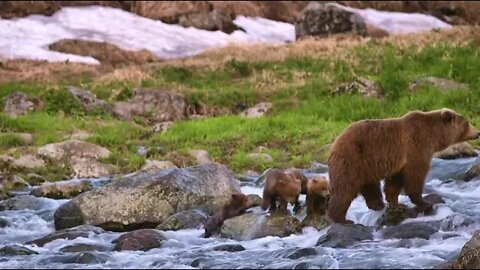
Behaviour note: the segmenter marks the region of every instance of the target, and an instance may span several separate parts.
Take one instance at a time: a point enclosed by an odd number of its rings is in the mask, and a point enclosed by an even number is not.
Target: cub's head
[[[312,179],[308,181],[307,188],[308,192],[326,198],[330,197],[329,196],[329,184],[328,180],[324,177],[320,176]]]
[[[241,208],[249,208],[252,204],[252,203],[249,198],[245,194],[241,193],[232,193],[231,195],[230,204],[231,206]]]
[[[463,116],[450,109],[444,108],[438,111],[442,122],[445,126],[444,131],[444,137],[445,143],[450,144],[448,145],[476,139],[480,138],[480,133],[474,126],[470,124],[468,120]]]

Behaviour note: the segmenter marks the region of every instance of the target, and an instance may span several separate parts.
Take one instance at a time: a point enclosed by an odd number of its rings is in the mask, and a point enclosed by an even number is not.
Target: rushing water
[[[105,263],[93,264],[77,264],[67,263],[61,259],[76,254],[59,251],[66,246],[82,243],[112,247],[111,241],[122,233],[108,232],[87,238],[79,238],[72,240],[59,239],[40,247],[23,243],[48,234],[54,231],[53,214],[56,208],[68,200],[58,200],[39,198],[34,210],[0,211],[0,219],[7,219],[11,225],[0,229],[0,247],[13,244],[22,245],[39,253],[38,255],[0,257],[0,268],[283,268],[430,268],[455,257],[465,243],[480,226],[480,182],[476,180],[468,182],[452,180],[440,180],[433,178],[426,183],[426,190],[440,194],[446,202],[436,206],[436,214],[432,216],[425,216],[407,220],[404,222],[419,222],[450,219],[455,226],[451,226],[432,235],[429,240],[417,239],[402,240],[398,239],[383,239],[377,230],[374,234],[374,239],[358,243],[347,249],[335,248],[315,247],[317,240],[326,230],[318,231],[312,228],[304,228],[302,233],[282,238],[276,237],[268,237],[247,241],[240,241],[216,238],[205,239],[201,237],[203,230],[197,229],[163,232],[168,240],[159,248],[148,251],[95,252],[105,258]],[[347,214],[348,218],[365,225],[374,225],[383,212],[368,210],[363,199],[359,196],[353,203]],[[475,158],[452,161],[435,161],[438,167],[444,162],[445,168],[456,168],[474,163]],[[212,251],[213,246],[226,244],[241,244],[246,250],[238,252]],[[317,255],[293,259],[287,258],[291,253],[302,248],[315,248]],[[243,184],[242,189],[245,194],[261,194],[262,188]],[[400,202],[411,205],[406,196],[400,195]],[[462,226],[462,221],[471,219],[473,223],[468,226]]]

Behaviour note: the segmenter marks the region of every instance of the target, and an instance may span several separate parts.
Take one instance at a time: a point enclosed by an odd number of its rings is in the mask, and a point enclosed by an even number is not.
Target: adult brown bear
[[[374,210],[380,210],[385,207],[379,181],[385,179],[384,192],[390,207],[399,207],[398,198],[402,188],[416,206],[419,211],[430,212],[433,206],[423,200],[422,195],[425,178],[429,169],[431,160],[433,154],[444,149],[453,144],[479,138],[479,131],[474,127],[462,116],[450,109],[444,108],[428,112],[412,111],[399,118],[371,120],[364,120],[353,123],[338,136],[332,146],[329,158],[330,198],[327,214],[331,221],[337,223],[353,223],[345,218],[348,208],[355,197],[360,193],[365,199],[367,206]]]

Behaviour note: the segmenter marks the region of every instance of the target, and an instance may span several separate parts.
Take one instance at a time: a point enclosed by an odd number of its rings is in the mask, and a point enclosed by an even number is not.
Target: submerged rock
[[[111,258],[107,255],[98,253],[88,252],[82,252],[77,254],[57,255],[43,259],[38,263],[41,264],[49,265],[52,263],[75,264],[101,264],[107,262]]]
[[[103,187],[83,193],[58,208],[54,215],[56,228],[61,229],[83,224],[89,224],[99,226],[110,230],[123,231],[137,228],[154,227],[161,223],[174,214],[180,211],[196,208],[210,202],[226,198],[235,192],[240,192],[240,187],[232,172],[220,164],[204,164],[182,169],[172,168],[150,173],[141,173],[124,176]]]
[[[19,196],[8,199],[4,201],[0,202],[0,211],[9,210],[17,211],[21,210],[30,209],[28,210],[38,211],[44,209],[47,205],[47,201],[46,203],[44,199],[38,198],[34,196],[29,195],[25,195],[23,196]]]
[[[22,246],[16,245],[8,245],[1,248],[0,249],[0,256],[23,256],[35,254],[38,254],[38,252],[32,250]]]
[[[219,245],[212,248],[212,250],[217,251],[218,251],[237,252],[247,250],[242,245],[236,244],[221,244],[223,245]]]
[[[52,233],[48,235],[28,242],[25,244],[34,244],[41,247],[48,243],[58,239],[66,239],[71,240],[80,237],[88,238],[90,235],[94,235],[99,234],[104,232],[104,230],[100,228],[94,226],[88,225],[82,225],[77,227],[69,229],[60,230]]]
[[[223,225],[221,228],[221,236],[225,238],[229,238],[237,240],[250,240],[270,236],[275,236],[284,237],[299,232],[300,228],[300,222],[295,217],[288,215],[274,214],[276,215],[268,215],[264,213],[248,213],[229,219],[225,220]]]
[[[117,251],[132,250],[136,250],[147,251],[154,248],[159,248],[166,239],[162,234],[155,230],[151,229],[143,229],[130,232],[126,233],[122,235],[111,243],[115,243],[114,250]]]
[[[78,252],[97,251],[109,251],[112,249],[111,248],[104,246],[99,245],[95,245],[79,243],[80,244],[69,245],[71,246],[66,246],[60,249],[60,252]]]
[[[337,248],[345,248],[349,247],[358,242],[366,240],[372,240],[373,238],[372,228],[363,225],[357,224],[343,224],[333,223],[327,231],[325,235],[321,236],[318,240],[316,246],[330,247]]]
[[[417,238],[429,240],[430,236],[437,232],[437,228],[427,223],[411,223],[407,223],[394,226],[390,226],[381,231],[384,238],[388,239],[392,238],[403,239]]]

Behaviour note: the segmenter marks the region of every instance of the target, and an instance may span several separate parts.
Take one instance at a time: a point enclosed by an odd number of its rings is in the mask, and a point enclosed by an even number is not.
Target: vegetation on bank
[[[317,58],[297,57],[278,62],[261,61],[251,62],[231,60],[223,66],[214,69],[178,67],[167,66],[153,70],[149,77],[139,83],[129,82],[113,82],[105,83],[89,78],[53,83],[10,83],[0,85],[0,99],[15,91],[21,91],[44,102],[42,109],[14,119],[0,113],[0,129],[5,132],[29,132],[35,135],[34,146],[21,146],[21,142],[13,138],[0,140],[0,153],[13,152],[33,152],[36,146],[62,141],[77,130],[86,130],[94,135],[88,141],[109,148],[114,154],[107,162],[117,165],[125,172],[139,169],[146,158],[169,159],[181,167],[195,163],[187,151],[193,149],[206,149],[214,161],[226,164],[233,171],[240,173],[248,169],[262,170],[268,167],[309,167],[311,161],[326,161],[324,146],[330,143],[349,124],[360,119],[394,117],[400,116],[411,110],[428,110],[449,107],[468,117],[476,126],[480,128],[480,75],[480,44],[473,42],[461,45],[445,43],[435,43],[420,49],[414,47],[398,49],[394,44],[371,43],[351,48],[347,54]],[[90,90],[99,97],[111,103],[129,98],[136,87],[143,87],[175,90],[184,94],[189,104],[205,104],[210,107],[227,108],[237,114],[241,108],[265,101],[273,102],[273,110],[265,117],[246,119],[234,114],[204,119],[177,122],[168,132],[144,136],[152,128],[139,120],[130,122],[120,121],[104,112],[87,113],[65,89],[67,85],[75,85]],[[340,84],[347,83],[359,77],[367,78],[378,82],[385,90],[385,99],[368,98],[355,94],[332,95],[332,91]],[[430,85],[425,85],[410,93],[408,89],[409,82],[417,77],[434,76],[454,80],[468,85],[470,90],[441,91]],[[262,151],[273,156],[273,162],[261,162],[248,159],[247,154],[257,151],[260,146],[266,147]],[[138,150],[143,145],[148,151],[142,156]],[[477,147],[480,142],[471,142]]]

